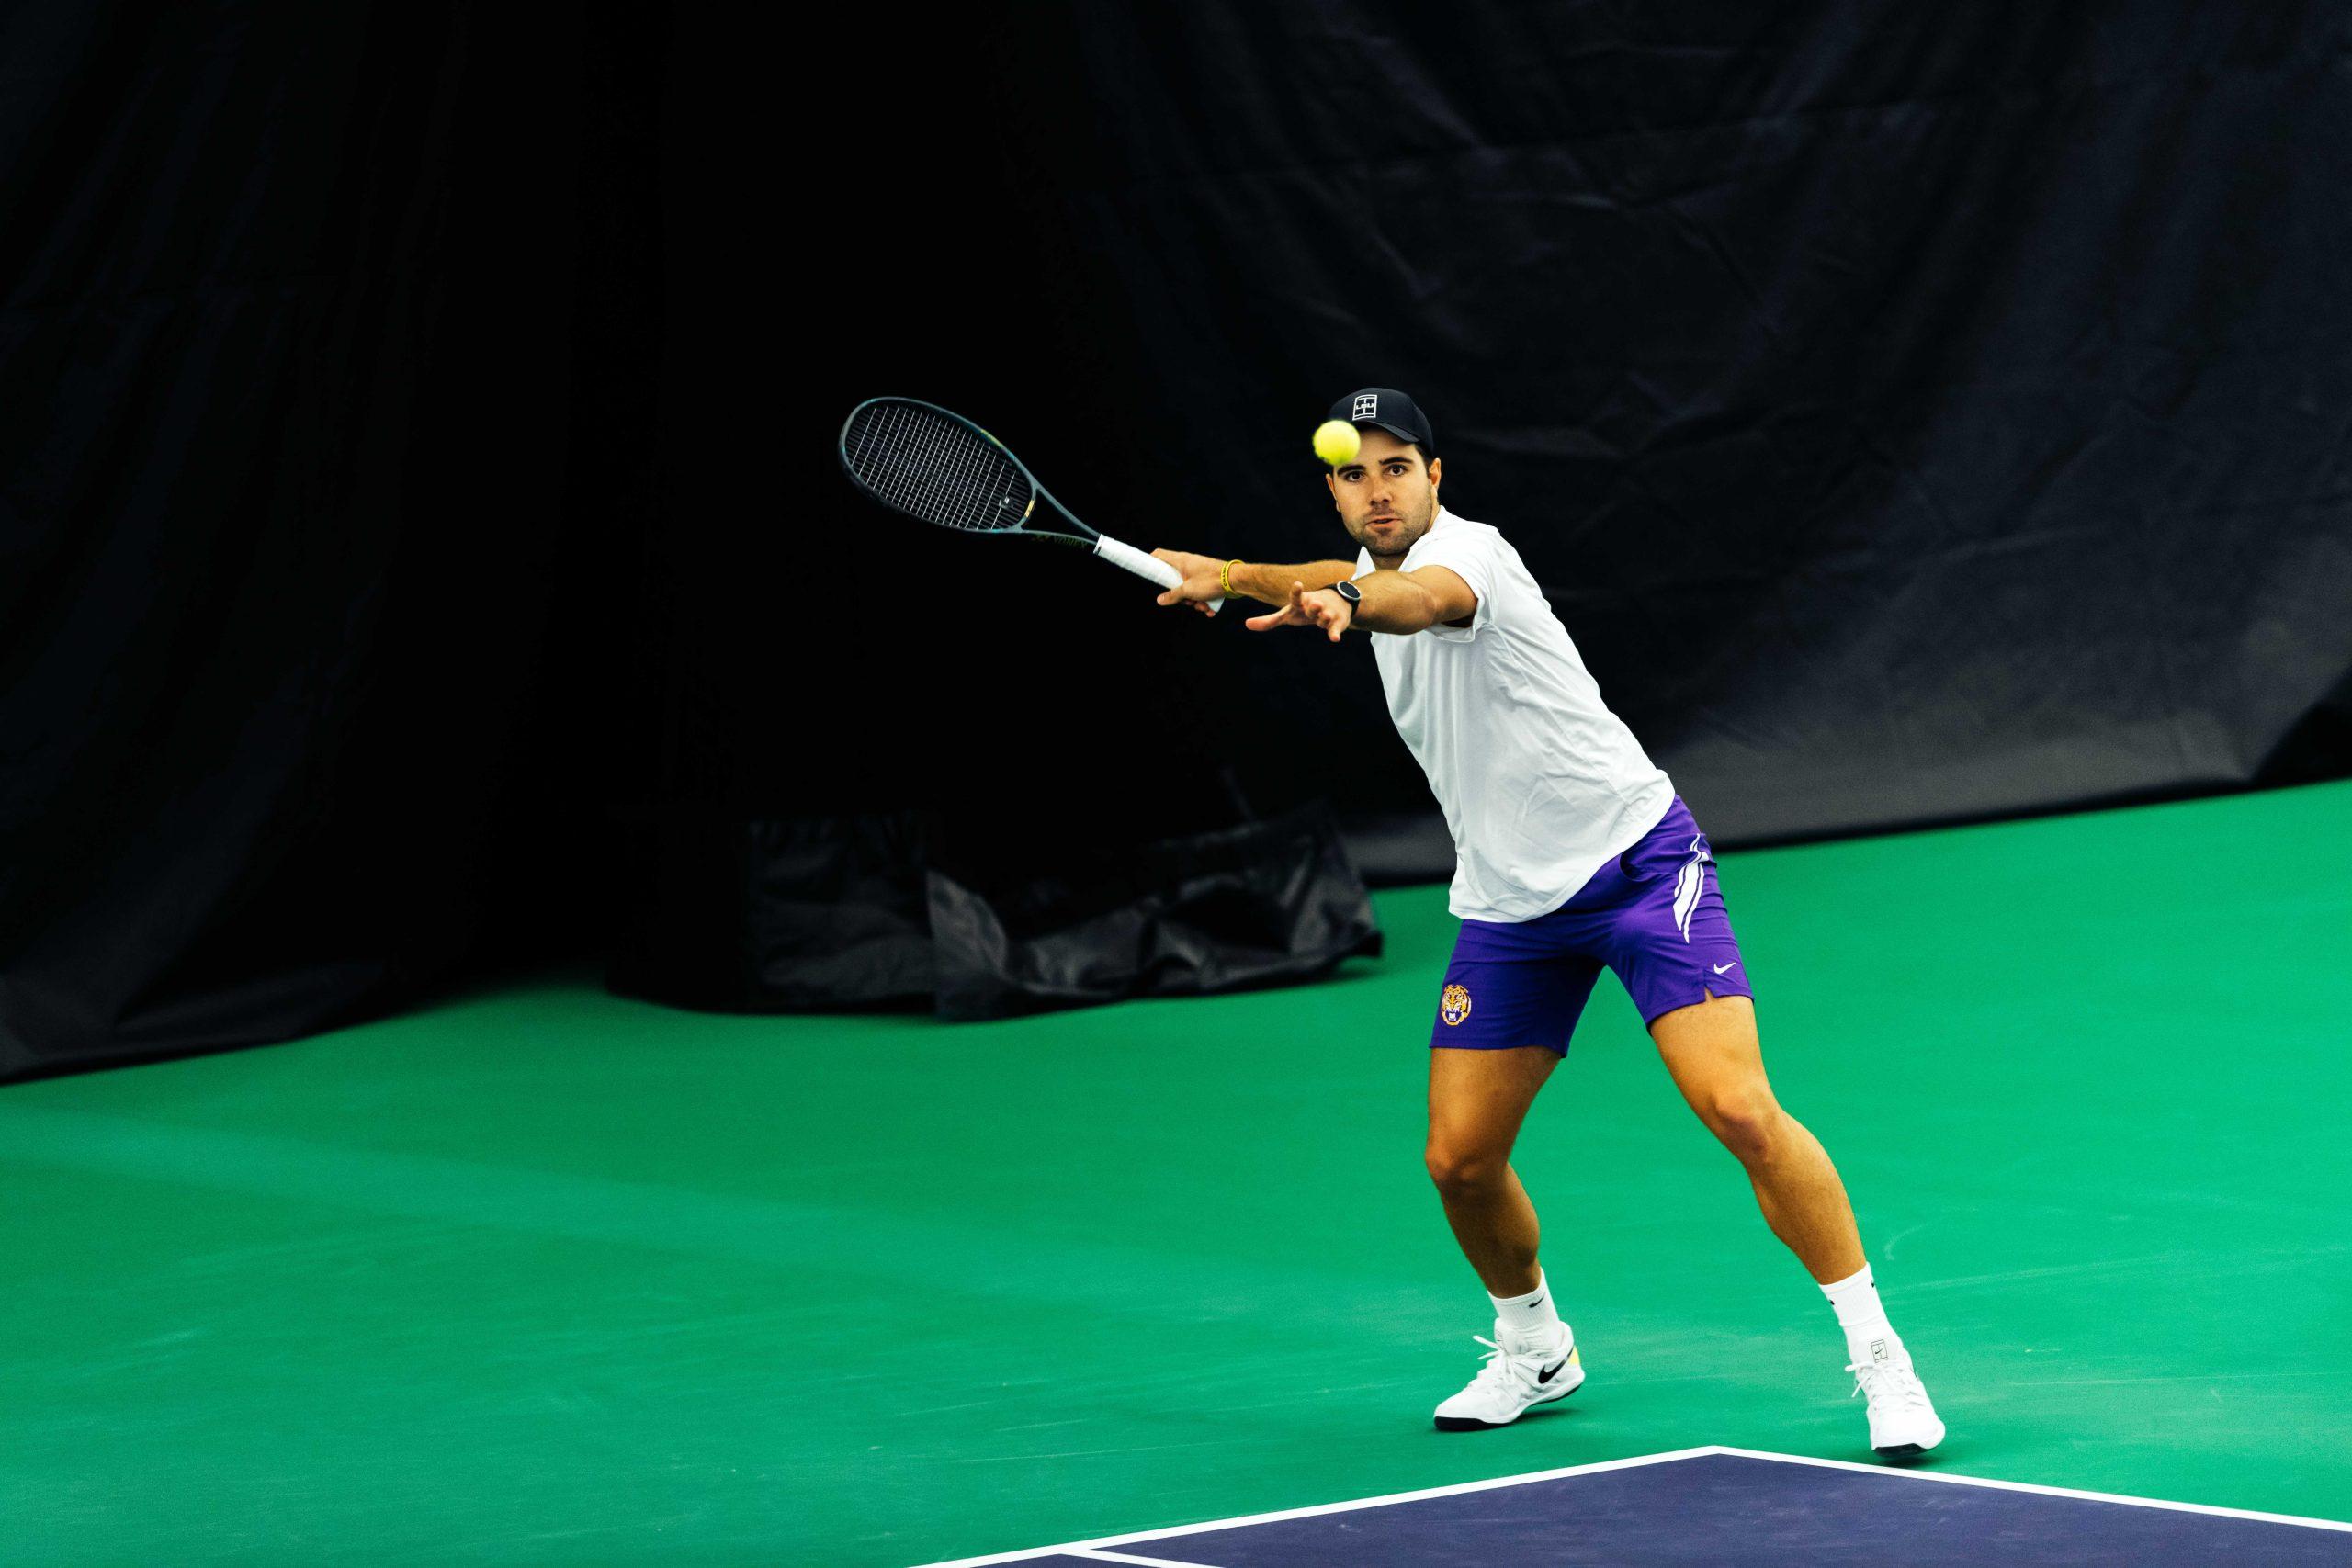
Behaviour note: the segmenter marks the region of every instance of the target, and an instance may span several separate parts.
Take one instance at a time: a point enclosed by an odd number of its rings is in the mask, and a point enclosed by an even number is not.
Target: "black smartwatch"
[[[1352,581],[1341,581],[1331,585],[1334,592],[1349,604],[1351,610],[1350,626],[1351,626],[1361,609],[1362,593]]]

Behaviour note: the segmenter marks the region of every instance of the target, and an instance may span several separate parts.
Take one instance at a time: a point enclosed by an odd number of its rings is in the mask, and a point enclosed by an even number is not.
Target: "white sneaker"
[[[1435,1425],[1439,1430],[1454,1431],[1490,1428],[1509,1425],[1533,1405],[1563,1398],[1578,1388],[1586,1376],[1569,1327],[1563,1322],[1552,1335],[1537,1339],[1518,1339],[1507,1334],[1498,1319],[1494,1340],[1474,1336],[1476,1342],[1489,1347],[1482,1370],[1464,1390],[1435,1407]]]
[[[1882,1340],[1872,1343],[1873,1358],[1848,1365],[1847,1370],[1857,1377],[1855,1394],[1866,1396],[1871,1447],[1886,1458],[1913,1458],[1937,1447],[1946,1436],[1946,1427],[1938,1416],[1905,1348]]]

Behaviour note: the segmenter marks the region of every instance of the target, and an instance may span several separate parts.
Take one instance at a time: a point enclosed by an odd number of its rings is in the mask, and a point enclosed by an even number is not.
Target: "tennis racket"
[[[839,441],[840,461],[852,481],[873,499],[902,513],[936,525],[970,533],[1022,536],[1087,547],[1098,558],[1168,589],[1181,585],[1182,574],[1163,560],[1089,527],[1051,495],[1000,441],[967,419],[932,404],[903,398],[874,398],[858,405],[846,419]],[[1036,524],[1040,502],[1048,508],[1075,533]],[[1207,602],[1212,614],[1222,605],[1222,598]]]

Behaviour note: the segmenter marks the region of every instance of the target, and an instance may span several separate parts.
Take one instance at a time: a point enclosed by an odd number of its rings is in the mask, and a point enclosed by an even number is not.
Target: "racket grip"
[[[1110,563],[1167,588],[1178,587],[1183,580],[1182,576],[1175,568],[1149,554],[1105,536],[1096,538],[1092,553]],[[1208,602],[1212,614],[1220,609],[1224,601],[1221,597]]]

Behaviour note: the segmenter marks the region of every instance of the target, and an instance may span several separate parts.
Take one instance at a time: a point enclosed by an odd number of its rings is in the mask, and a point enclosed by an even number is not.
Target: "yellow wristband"
[[[1230,578],[1232,568],[1242,563],[1238,558],[1225,563],[1221,568],[1219,581],[1222,592],[1226,597],[1232,597],[1235,592]]]

